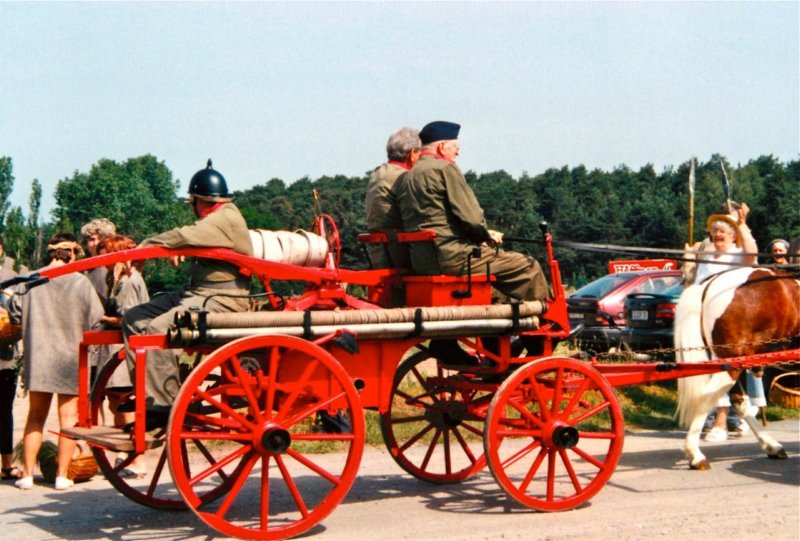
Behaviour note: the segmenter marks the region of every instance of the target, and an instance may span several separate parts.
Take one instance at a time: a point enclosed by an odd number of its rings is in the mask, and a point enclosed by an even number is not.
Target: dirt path
[[[500,490],[487,470],[460,485],[438,486],[420,482],[401,471],[383,449],[367,449],[355,484],[343,503],[303,538],[331,541],[374,540],[603,540],[680,539],[718,541],[722,538],[747,540],[760,539],[799,540],[800,534],[800,422],[793,420],[770,424],[770,433],[787,447],[788,461],[767,460],[753,437],[703,446],[714,468],[707,472],[690,472],[681,452],[682,432],[644,432],[627,434],[621,462],[608,485],[583,508],[563,513],[540,513],[519,507]],[[0,484],[0,518],[3,539],[38,541],[57,539],[94,540],[194,540],[224,539],[189,512],[166,512],[139,506],[117,493],[103,478],[98,478],[61,493],[41,483],[27,493],[17,490],[8,482]],[[21,437],[26,401],[18,398],[15,407],[17,422],[16,431]]]

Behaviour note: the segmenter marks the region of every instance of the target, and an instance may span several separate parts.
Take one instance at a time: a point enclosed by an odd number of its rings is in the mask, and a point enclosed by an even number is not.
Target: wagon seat
[[[395,272],[388,280],[377,286],[369,287],[368,300],[383,307],[449,306],[486,305],[491,304],[491,283],[495,277],[483,275],[414,275],[411,269],[408,243],[417,242],[424,242],[430,245],[432,252],[431,256],[436,259],[436,232],[431,229],[411,232],[374,232],[357,235],[358,241],[364,245],[382,245],[389,265]],[[370,257],[370,267],[374,263]]]

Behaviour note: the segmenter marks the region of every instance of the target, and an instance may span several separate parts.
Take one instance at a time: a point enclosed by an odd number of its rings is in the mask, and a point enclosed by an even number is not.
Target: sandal
[[[17,480],[21,479],[24,475],[21,469],[16,466],[5,468],[0,469],[0,480]]]

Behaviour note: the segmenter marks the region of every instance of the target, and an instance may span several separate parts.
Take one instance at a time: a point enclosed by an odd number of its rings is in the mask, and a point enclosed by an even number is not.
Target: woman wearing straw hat
[[[743,203],[731,214],[712,214],[707,221],[707,230],[714,250],[698,256],[698,269],[693,283],[699,284],[712,275],[743,265],[756,264],[758,248],[750,230],[746,223],[746,218],[749,212],[749,207]],[[732,217],[734,212],[738,219]]]
[[[750,230],[746,223],[746,218],[749,212],[749,207],[743,203],[735,208],[730,214],[713,214],[708,218],[706,227],[713,250],[698,255],[698,264],[693,284],[701,283],[714,275],[727,270],[734,269],[741,265],[748,265],[757,263],[757,256],[758,248]],[[713,424],[704,439],[710,442],[717,442],[726,440],[728,436],[728,411],[731,405],[729,396],[726,394],[717,402]]]

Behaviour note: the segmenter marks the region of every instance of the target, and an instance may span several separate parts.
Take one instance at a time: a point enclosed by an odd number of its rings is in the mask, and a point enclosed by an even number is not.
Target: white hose
[[[323,267],[329,250],[328,242],[323,237],[307,231],[301,230],[294,232],[256,229],[249,231],[252,244],[254,257],[270,261],[306,267]]]

